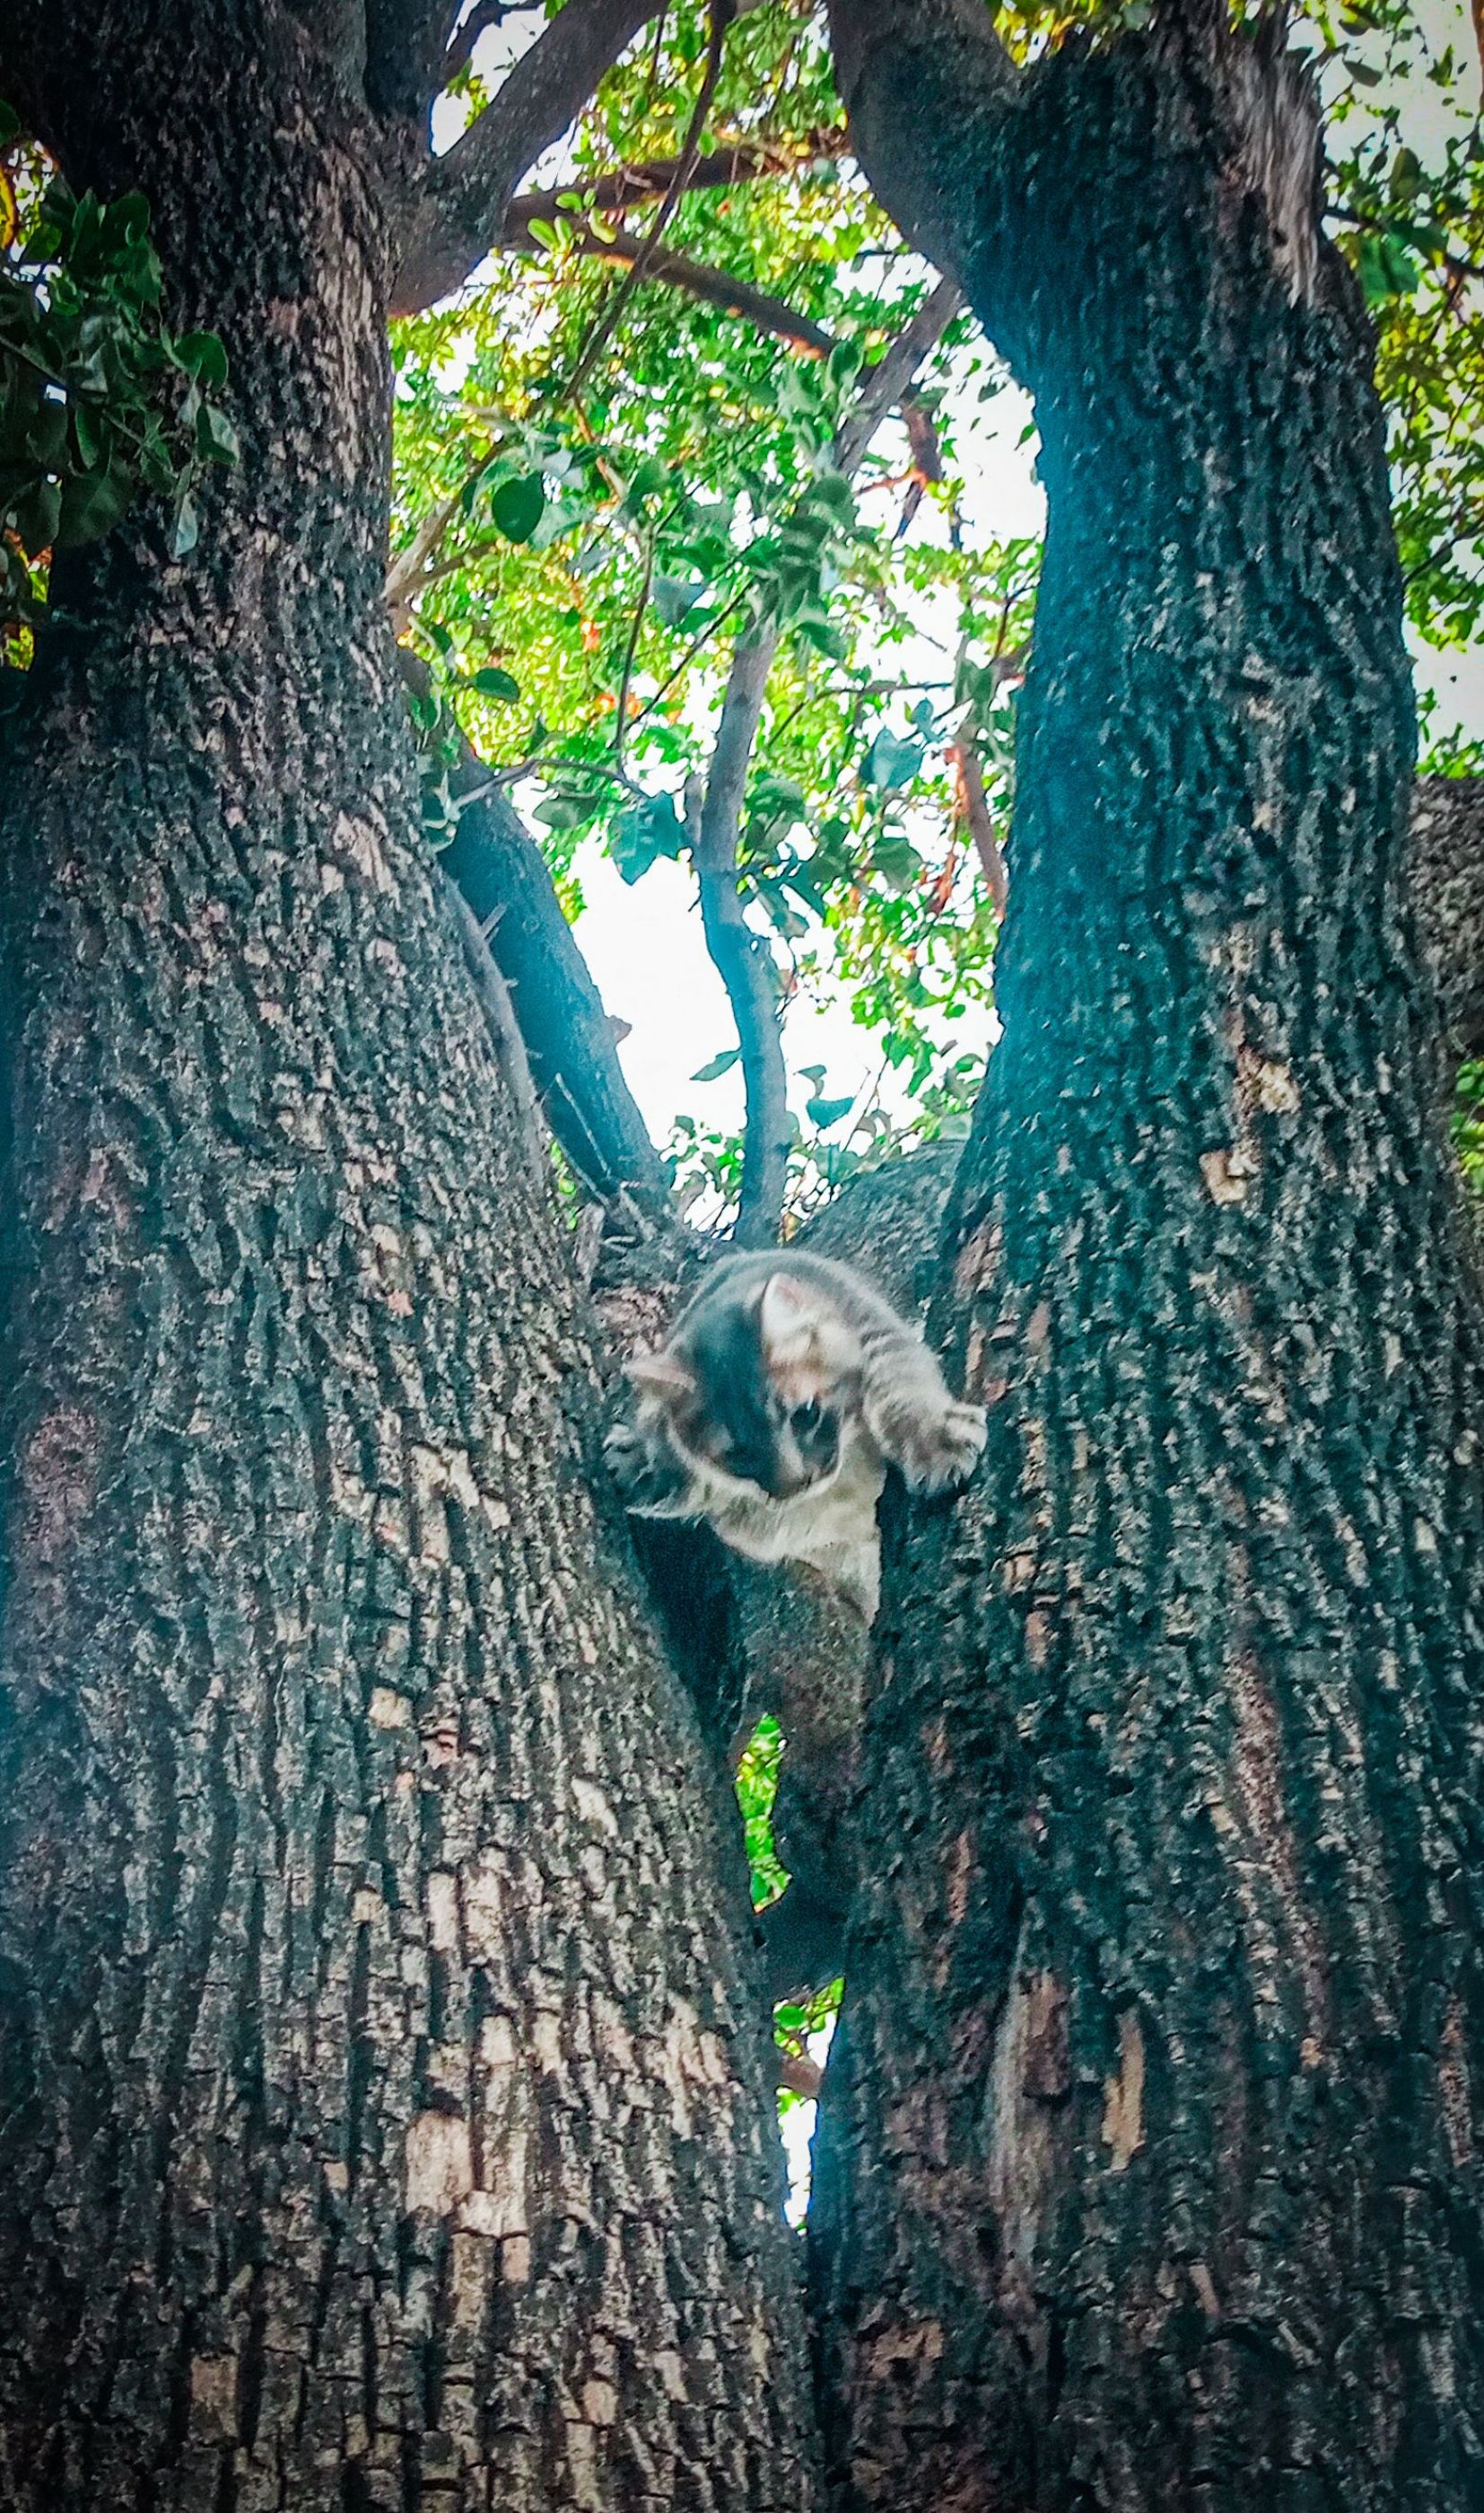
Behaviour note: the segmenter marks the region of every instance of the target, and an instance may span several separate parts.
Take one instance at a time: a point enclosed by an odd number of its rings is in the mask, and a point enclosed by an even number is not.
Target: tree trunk
[[[137,0],[98,20],[88,84],[35,77],[73,183],[149,191],[179,322],[214,322],[227,339],[244,453],[180,564],[145,513],[65,574],[3,798],[8,1097],[14,1131],[0,1806],[0,2498],[9,2513],[365,2513],[365,2508],[793,2507],[811,2501],[794,2301],[754,1986],[738,1951],[743,1868],[701,1777],[692,1718],[636,1599],[631,1554],[598,1474],[594,1367],[548,1199],[522,1159],[465,970],[430,881],[381,592],[387,492],[384,210],[365,173],[372,136],[288,14]]]
[[[957,1193],[957,1265],[942,1319],[992,1419],[986,1469],[958,1506],[920,1513],[886,1606],[866,1788],[879,1855],[858,1911],[816,2165],[815,2254],[838,2484],[852,2508],[1448,2513],[1484,2500],[1484,2041],[1479,1318],[1462,1273],[1452,1185],[1429,1121],[1438,1070],[1399,882],[1413,725],[1368,339],[1347,272],[1313,231],[1299,96],[1285,68],[1192,9],[1152,36],[1056,54],[1013,88],[938,96],[923,38],[878,57],[861,110],[868,166],[890,201],[900,153],[971,205],[964,276],[988,329],[1036,393],[1051,522],[1022,735],[1013,897],[996,981],[1004,1022]]]

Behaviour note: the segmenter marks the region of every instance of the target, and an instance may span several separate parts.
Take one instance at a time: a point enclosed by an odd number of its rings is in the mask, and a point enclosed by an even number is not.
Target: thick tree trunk
[[[921,179],[957,180],[973,229],[962,268],[988,328],[1036,391],[1051,525],[1023,732],[1013,898],[996,982],[1004,1022],[960,1186],[953,1321],[969,1386],[992,1405],[987,1467],[957,1508],[922,1514],[888,1606],[867,1773],[879,1864],[862,1896],[816,2174],[816,2257],[839,2484],[856,2509],[1450,2512],[1484,2500],[1484,1894],[1479,1316],[1464,1286],[1451,1186],[1429,1121],[1437,1070],[1398,881],[1413,727],[1368,343],[1346,273],[1311,232],[1277,234],[1303,111],[1283,72],[1214,32],[1199,43],[1167,32],[1049,60],[1014,91],[941,97],[913,35],[870,71],[868,161],[941,138]]]
[[[14,1139],[0,1764],[0,2498],[9,2513],[355,2513],[355,2508],[796,2507],[810,2500],[792,2287],[755,1999],[715,1884],[729,1853],[701,1780],[691,1717],[637,1602],[622,1530],[596,1502],[593,1368],[548,1202],[514,1143],[498,1073],[424,857],[380,588],[387,487],[383,212],[365,176],[369,137],[287,15],[140,0],[98,22],[94,79],[48,132],[76,181],[150,192],[181,321],[215,321],[228,340],[245,455],[178,565],[143,517],[64,579],[1,813]]]

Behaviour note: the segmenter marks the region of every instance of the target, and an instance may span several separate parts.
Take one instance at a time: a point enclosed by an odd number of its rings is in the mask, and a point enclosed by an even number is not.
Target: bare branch
[[[777,298],[746,281],[664,248],[645,251],[645,241],[620,233],[607,240],[589,228],[574,226],[570,238],[575,249],[584,255],[630,266],[639,277],[639,265],[643,259],[643,277],[676,286],[694,297],[755,323],[759,328],[821,356],[830,354],[837,337]]]
[[[499,237],[506,210],[522,174],[562,135],[639,29],[653,16],[661,0],[569,0],[508,73],[494,99],[451,150],[423,167],[410,213],[402,222],[401,260],[391,301],[394,313],[415,313],[459,286]]]
[[[965,736],[949,747],[948,756],[957,772],[963,818],[970,832],[997,916],[1003,918],[1008,898],[1005,867],[989,808],[977,747],[970,737]]]
[[[486,928],[455,882],[444,875],[445,888],[498,1063],[511,1094],[522,1151],[533,1177],[549,1179],[548,1132],[533,1081],[524,1039],[514,1012],[510,989],[492,955]]]
[[[698,159],[700,140],[720,77],[726,31],[736,13],[736,0],[710,0],[706,58],[701,83],[672,178],[632,264],[610,304],[603,310],[584,343],[565,391],[567,397],[574,396],[619,320],[624,304],[650,265],[689,176]]]
[[[524,193],[511,202],[505,222],[505,242],[526,241],[531,219],[551,220],[564,214],[563,204],[578,191],[586,214],[619,215],[647,201],[666,197],[683,162],[674,158],[644,161],[590,179],[579,179],[556,191]],[[678,187],[682,191],[728,188],[735,183],[788,175],[817,159],[840,157],[849,143],[843,126],[821,127],[794,141],[738,140],[699,157]]]
[[[450,37],[441,67],[442,85],[447,86],[466,66],[480,39],[490,27],[498,25],[512,11],[512,0],[477,0],[477,4]]]
[[[775,1243],[783,1206],[791,1134],[787,1098],[787,1077],[778,1025],[776,972],[766,942],[748,926],[738,891],[737,853],[748,772],[777,641],[777,630],[763,625],[740,639],[734,651],[694,851],[706,945],[726,988],[738,1033],[746,1099],[743,1174],[736,1240],[744,1247],[766,1247]]]
[[[955,279],[941,279],[915,315],[873,366],[863,373],[856,399],[837,434],[833,451],[837,467],[848,475],[854,473],[881,420],[907,391],[919,366],[962,306],[962,293]]]
[[[739,639],[732,660],[694,851],[706,944],[726,987],[737,1029],[745,1086],[745,1125],[741,1198],[735,1236],[742,1246],[769,1246],[776,1240],[784,1201],[791,1132],[787,1102],[787,1074],[778,1022],[776,971],[768,944],[748,926],[738,892],[737,856],[748,774],[778,632],[765,623]],[[858,465],[881,418],[902,395],[961,302],[956,283],[942,281],[865,377],[833,447],[838,467],[849,474]]]

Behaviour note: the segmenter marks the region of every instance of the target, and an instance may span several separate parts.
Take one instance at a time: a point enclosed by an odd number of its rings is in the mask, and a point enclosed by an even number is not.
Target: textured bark
[[[7,2513],[366,2513],[366,2508],[793,2507],[810,2500],[792,2287],[753,1983],[739,1955],[742,1865],[700,1770],[692,1717],[639,1604],[617,1513],[597,1498],[592,1359],[546,1192],[532,1176],[417,825],[415,784],[381,598],[387,492],[386,235],[366,170],[375,134],[321,84],[320,59],[283,13],[139,0],[99,21],[94,78],[49,132],[77,184],[149,189],[179,322],[213,320],[227,338],[244,453],[181,565],[143,516],[68,574],[2,793],[7,1103],[12,1125],[0,1773],[0,2494]]]
[[[937,92],[927,33],[878,54],[860,129],[955,183],[964,282],[992,336],[1035,390],[1050,521],[1034,656],[1025,691],[1013,896],[996,979],[1004,1024],[958,1188],[952,1323],[968,1388],[992,1404],[986,1468],[957,1507],[921,1513],[886,1611],[867,1773],[883,1855],[863,1890],[816,2162],[816,2270],[840,2500],[859,2508],[1450,2513],[1484,2500],[1484,2044],[1479,1318],[1461,1264],[1452,1185],[1429,1120],[1437,1061],[1401,891],[1413,722],[1367,334],[1338,259],[1277,219],[1303,136],[1287,75],[1197,13],[1099,54],[1071,45],[1024,77],[1007,111]]]
[[[1484,779],[1429,777],[1418,779],[1413,796],[1408,874],[1425,954],[1435,977],[1448,1038],[1460,1054],[1474,1057],[1484,1055]]]

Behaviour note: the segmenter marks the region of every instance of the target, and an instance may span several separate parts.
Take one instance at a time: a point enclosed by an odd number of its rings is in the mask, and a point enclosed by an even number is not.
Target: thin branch
[[[408,211],[395,224],[401,246],[401,259],[392,297],[393,313],[415,313],[456,289],[496,242],[519,177],[563,134],[639,29],[652,18],[661,0],[568,0],[512,67],[491,102],[446,156],[423,163]]]
[[[957,281],[943,277],[875,365],[863,372],[854,403],[838,431],[833,450],[836,466],[848,476],[854,473],[879,424],[891,408],[902,400],[924,358],[937,343],[964,301]]]
[[[694,851],[704,933],[708,950],[725,985],[737,1030],[744,1078],[746,1110],[741,1198],[735,1237],[742,1247],[774,1245],[783,1206],[791,1134],[787,1097],[787,1075],[778,1024],[777,978],[768,945],[747,923],[738,889],[737,853],[748,772],[777,640],[777,630],[765,624],[740,639],[734,651]]]
[[[581,201],[581,215],[620,215],[646,202],[663,198],[677,185],[680,192],[729,188],[735,183],[789,175],[814,160],[840,157],[848,143],[843,126],[823,126],[794,141],[737,140],[696,158],[687,175],[682,158],[654,159],[612,170],[595,178],[575,178],[557,190],[524,193],[511,202],[505,220],[505,241],[521,239],[533,219],[549,221],[569,213],[564,208],[577,192]]]
[[[627,642],[618,695],[614,745],[615,766],[622,767],[625,741],[627,710],[633,672],[643,621],[648,605],[654,566],[655,538],[651,533],[646,542],[640,589]]]
[[[486,928],[455,882],[445,877],[445,889],[463,947],[465,960],[488,1029],[496,1059],[515,1105],[517,1138],[531,1177],[549,1181],[548,1134],[520,1026],[515,1016],[510,990],[493,957]]]
[[[573,400],[620,318],[624,306],[652,263],[662,237],[699,157],[699,143],[720,77],[726,31],[736,13],[736,0],[710,0],[707,53],[700,87],[675,169],[659,204],[652,225],[640,245],[628,272],[592,330],[565,388],[565,397]]]
[[[948,747],[947,756],[957,771],[962,818],[968,828],[998,918],[1003,919],[1007,901],[1007,880],[1003,858],[988,804],[981,764],[973,738],[966,734]]]
[[[742,1247],[765,1247],[775,1243],[784,1201],[791,1132],[787,1097],[787,1072],[778,1021],[778,982],[771,950],[748,925],[738,890],[738,851],[748,774],[778,637],[778,628],[764,621],[740,638],[734,651],[693,852],[707,946],[726,988],[737,1030],[745,1087],[745,1115],[742,1182],[735,1236]],[[883,415],[906,392],[918,367],[959,306],[957,285],[942,281],[864,378],[851,410],[836,435],[834,452],[839,468],[853,472]]]
[[[627,266],[634,286],[642,279],[665,282],[816,355],[827,356],[836,344],[836,336],[772,295],[731,275],[667,249],[650,249],[649,240],[629,237],[621,231],[609,239],[583,225],[572,225],[570,240],[573,248],[586,257]],[[566,390],[569,397],[586,369],[579,369]],[[627,301],[632,286],[617,293]]]

